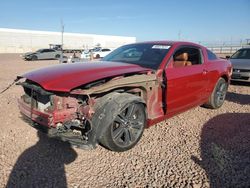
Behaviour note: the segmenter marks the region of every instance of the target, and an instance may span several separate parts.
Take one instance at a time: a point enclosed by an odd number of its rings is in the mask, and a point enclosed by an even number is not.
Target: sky
[[[0,0],[1,7],[0,16],[0,28],[25,29],[48,31],[61,31],[61,20],[63,20],[64,28],[65,32],[92,34],[127,36],[137,37],[137,41],[162,40],[186,40],[195,42],[204,41],[238,41],[244,39],[250,38],[250,0],[155,0],[99,0],[87,0],[89,1],[79,0],[64,1],[56,0],[42,0],[38,1],[34,0]]]

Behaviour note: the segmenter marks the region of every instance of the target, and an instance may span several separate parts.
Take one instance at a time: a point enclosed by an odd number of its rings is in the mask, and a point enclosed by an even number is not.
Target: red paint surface
[[[150,70],[151,69],[144,68],[137,65],[129,64],[125,63],[107,62],[99,62],[95,63],[91,62],[85,62],[83,63],[65,64],[57,65],[37,70],[22,75],[22,77],[26,78],[35,82],[42,86],[44,89],[52,91],[59,91],[68,92],[73,89],[87,83],[104,78],[120,75],[128,73],[138,72]]]
[[[187,110],[191,108],[205,103],[211,94],[217,81],[221,77],[226,77],[229,82],[230,80],[230,75],[231,65],[229,61],[220,59],[209,61],[207,57],[206,48],[196,44],[185,42],[174,42],[150,42],[171,45],[172,45],[169,51],[166,55],[156,73],[159,81],[165,79],[162,77],[164,70],[166,74],[167,86],[165,93],[165,96],[161,96],[163,92],[160,86],[150,94],[151,97],[147,98],[146,104],[147,104],[148,121],[149,126]],[[51,67],[31,72],[24,75],[23,76],[41,85],[45,90],[60,91],[65,91],[67,92],[81,85],[104,78],[118,76],[124,74],[151,70],[136,65],[112,62],[101,62],[99,63],[81,63],[61,65]],[[176,49],[182,46],[189,46],[191,45],[201,49],[203,56],[203,64],[177,68],[172,67],[172,56]],[[54,116],[58,121],[68,114],[67,112],[54,114]],[[165,115],[162,108],[162,99],[166,98],[167,111]]]

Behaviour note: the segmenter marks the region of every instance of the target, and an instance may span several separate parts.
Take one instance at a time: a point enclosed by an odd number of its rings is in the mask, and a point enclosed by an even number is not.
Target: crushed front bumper
[[[18,104],[20,111],[22,115],[22,119],[34,128],[47,134],[48,136],[49,137],[58,139],[69,143],[73,146],[83,149],[87,149],[87,150],[96,148],[96,143],[93,139],[89,139],[87,140],[78,134],[76,134],[70,130],[61,130],[57,128],[54,124],[53,119],[53,114],[48,113],[39,111],[36,109],[31,107],[31,105],[27,104],[21,99],[18,99]]]
[[[52,124],[52,114],[41,112],[35,109],[36,108],[31,108],[31,106],[25,103],[22,99],[18,99],[18,106],[21,113],[28,118],[29,118],[33,121],[41,125],[41,126],[50,127]]]

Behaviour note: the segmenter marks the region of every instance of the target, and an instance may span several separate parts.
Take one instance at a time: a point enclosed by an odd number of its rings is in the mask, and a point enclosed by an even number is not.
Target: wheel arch
[[[224,79],[228,84],[229,82],[229,78],[226,74],[222,74],[220,77]]]
[[[108,126],[114,119],[118,114],[119,111],[115,109],[121,109],[127,104],[133,102],[137,102],[143,104],[145,108],[145,112],[146,118],[147,120],[147,112],[146,107],[147,109],[146,103],[141,97],[128,93],[124,93],[112,92],[98,99],[97,103],[94,107],[95,112],[92,118],[92,128],[93,128],[91,137],[92,136],[93,137],[95,141],[99,143],[99,141],[103,135]]]

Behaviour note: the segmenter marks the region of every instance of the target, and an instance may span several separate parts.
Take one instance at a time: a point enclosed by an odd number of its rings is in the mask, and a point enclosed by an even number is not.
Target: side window
[[[44,49],[42,53],[46,53],[50,51],[48,49]]]
[[[120,61],[124,61],[129,62],[138,61],[140,60],[142,55],[143,55],[143,51],[142,49],[134,48],[129,48],[123,51],[123,52],[118,54],[113,57],[114,62],[115,60]]]
[[[199,49],[194,47],[182,47],[175,52],[173,56],[173,67],[182,67],[196,65],[202,64],[202,58],[201,53]]]
[[[207,52],[208,60],[214,60],[218,59],[216,55],[214,53],[207,49]]]
[[[103,52],[112,51],[109,49],[102,49]]]

